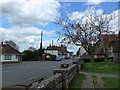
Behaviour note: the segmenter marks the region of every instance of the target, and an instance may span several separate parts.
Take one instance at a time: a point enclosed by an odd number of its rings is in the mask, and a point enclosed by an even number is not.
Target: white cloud
[[[52,21],[54,21],[56,17],[57,16],[59,15],[58,10],[60,6],[59,2],[54,0],[30,0],[28,1],[24,0],[24,2],[1,2],[0,4],[0,8],[2,8],[1,14],[0,15],[4,16],[8,16],[7,17],[11,25],[16,26],[23,26],[38,25],[45,25]]]
[[[53,30],[50,31],[40,30],[37,28],[33,27],[29,27],[27,28],[14,28],[10,29],[0,28],[0,33],[2,36],[2,38],[0,38],[1,40],[0,41],[4,40],[2,41],[8,40],[12,40],[19,46],[21,51],[24,51],[22,50],[29,48],[27,47],[32,46],[38,48],[39,47],[40,39],[41,31],[43,31],[44,35],[49,36],[45,38],[50,38],[48,37],[53,35],[55,31]]]
[[[98,9],[96,12],[97,15],[102,15],[104,11],[103,9]]]
[[[87,0],[86,3],[86,5],[98,5],[102,3],[103,2],[119,2],[119,0]]]
[[[91,15],[92,13],[92,15],[96,13],[98,15],[102,15],[104,11],[103,9],[97,9],[96,11],[95,7],[91,7],[87,8],[84,12],[80,12],[76,11],[77,12],[72,12],[72,14],[68,14],[68,15],[70,19],[71,20],[75,20],[75,21],[84,19],[85,17]]]
[[[97,5],[103,2],[107,2],[107,0],[87,0],[87,3],[85,4],[90,5]]]
[[[120,10],[120,9],[115,11],[111,14],[115,13],[113,14],[117,17],[115,19],[111,20],[110,25],[110,29],[116,33],[118,33],[118,29],[120,29],[119,22],[120,21],[119,18],[120,20],[118,12],[119,14]],[[110,14],[109,13],[109,15],[110,15]]]
[[[83,18],[81,17],[85,16],[85,13],[84,12],[80,12],[76,11],[76,12],[71,13],[73,14],[69,14],[70,21],[71,20],[79,20]]]

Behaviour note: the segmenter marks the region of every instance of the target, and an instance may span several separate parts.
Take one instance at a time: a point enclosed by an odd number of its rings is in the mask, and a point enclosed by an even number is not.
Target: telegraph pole
[[[42,43],[43,31],[41,31],[41,39],[40,48],[42,51]]]
[[[52,41],[52,48],[53,46],[53,39]],[[52,51],[52,56],[53,54],[53,49]]]
[[[39,51],[40,59],[43,60],[43,57],[42,56],[44,52],[42,48],[42,43],[43,31],[41,31],[41,38],[40,47]]]

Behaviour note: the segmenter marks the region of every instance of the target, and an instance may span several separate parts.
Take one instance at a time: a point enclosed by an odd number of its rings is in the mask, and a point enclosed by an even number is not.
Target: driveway
[[[8,86],[14,85],[30,79],[34,77],[41,77],[41,78],[45,76],[45,77],[49,77],[53,75],[53,70],[57,68],[60,68],[60,64],[63,63],[68,63],[72,64],[73,59],[66,59],[68,60],[56,61],[38,61],[24,62],[20,63],[8,64],[3,64],[2,67],[2,85],[3,87]]]

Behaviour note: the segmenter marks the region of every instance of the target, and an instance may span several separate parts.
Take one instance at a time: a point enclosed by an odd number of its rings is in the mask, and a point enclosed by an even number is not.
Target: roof
[[[0,54],[23,54],[21,53],[20,52],[9,45],[7,44],[0,44]]]
[[[56,50],[60,51],[62,55],[66,54],[67,52],[67,50],[65,46],[50,46],[45,49],[47,50]]]
[[[118,34],[103,34],[99,37],[102,39],[109,38],[113,38],[117,39],[118,38]]]
[[[62,48],[58,47],[47,47],[46,50],[60,50]]]

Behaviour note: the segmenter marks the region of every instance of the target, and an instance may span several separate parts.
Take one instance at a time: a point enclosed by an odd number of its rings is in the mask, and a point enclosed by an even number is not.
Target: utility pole
[[[53,39],[52,41],[52,48],[53,46]],[[53,54],[53,49],[52,51],[52,56]]]
[[[53,45],[53,39],[52,41],[52,47]]]
[[[40,59],[43,60],[43,57],[42,56],[44,52],[42,48],[42,43],[43,31],[41,31],[41,38],[40,47],[39,51]]]
[[[42,51],[42,43],[43,31],[41,31],[41,39],[40,48]]]

